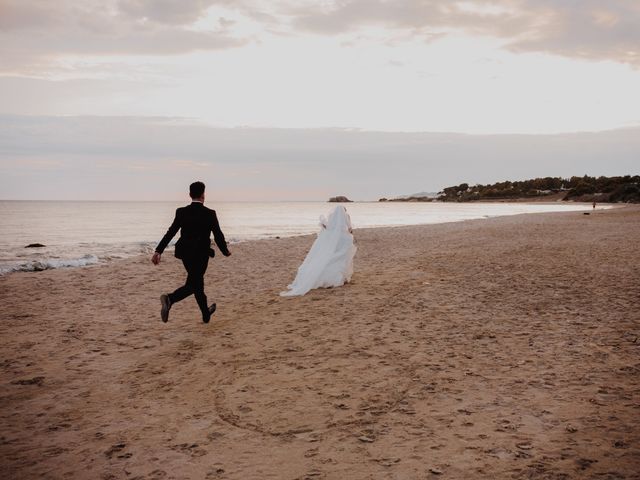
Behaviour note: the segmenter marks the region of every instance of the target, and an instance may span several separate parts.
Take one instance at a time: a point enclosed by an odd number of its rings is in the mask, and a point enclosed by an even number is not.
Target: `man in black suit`
[[[191,204],[176,210],[175,219],[158,245],[152,258],[152,262],[156,265],[160,263],[162,253],[176,233],[181,229],[181,235],[175,247],[175,256],[181,259],[187,272],[186,284],[171,293],[161,295],[161,320],[167,323],[170,307],[193,293],[201,310],[204,323],[208,323],[216,307],[215,303],[208,307],[204,286],[204,277],[208,264],[209,256],[213,257],[215,253],[211,246],[210,235],[213,231],[215,241],[222,254],[228,257],[232,254],[228,249],[225,238],[220,228],[215,211],[208,208],[203,205],[205,198],[205,184],[199,181],[191,184],[190,189]]]

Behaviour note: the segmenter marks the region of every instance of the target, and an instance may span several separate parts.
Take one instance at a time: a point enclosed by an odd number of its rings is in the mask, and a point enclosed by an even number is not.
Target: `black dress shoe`
[[[209,323],[211,316],[216,310],[216,303],[213,303],[208,309],[208,314],[203,315],[203,322],[205,323]]]
[[[163,294],[160,296],[161,306],[161,319],[165,324],[168,320],[169,315],[169,311],[171,307],[171,303],[167,294]]]

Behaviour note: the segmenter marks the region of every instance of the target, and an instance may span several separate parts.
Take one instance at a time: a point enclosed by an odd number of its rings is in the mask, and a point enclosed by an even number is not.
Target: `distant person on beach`
[[[210,233],[213,233],[216,244],[224,256],[231,256],[225,238],[220,228],[215,211],[204,206],[205,196],[205,184],[198,181],[190,185],[189,194],[192,200],[192,204],[177,209],[173,222],[156,248],[151,260],[155,266],[160,263],[162,253],[176,233],[181,230],[180,237],[175,246],[175,256],[182,260],[187,276],[185,284],[169,294],[162,294],[160,298],[161,304],[161,318],[164,323],[168,321],[169,311],[174,304],[193,294],[202,313],[202,319],[204,323],[208,323],[216,308],[216,303],[208,305],[206,295],[204,291],[204,275],[207,269],[209,258],[214,256],[215,252],[211,247]]]
[[[596,202],[594,199],[593,204],[592,206],[595,211],[596,207]]]
[[[284,296],[297,296],[306,294],[310,289],[319,288],[337,287],[349,282],[353,273],[353,260],[357,250],[352,232],[352,226],[350,218],[344,206],[339,205],[333,210],[327,219],[323,215],[320,220],[321,230],[302,264],[299,268],[295,280],[288,286],[288,290],[279,295]]]

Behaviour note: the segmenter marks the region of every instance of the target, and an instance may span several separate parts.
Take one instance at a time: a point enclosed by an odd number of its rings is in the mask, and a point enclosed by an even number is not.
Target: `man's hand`
[[[151,260],[154,265],[158,265],[160,263],[161,259],[161,254],[155,251],[151,259]]]

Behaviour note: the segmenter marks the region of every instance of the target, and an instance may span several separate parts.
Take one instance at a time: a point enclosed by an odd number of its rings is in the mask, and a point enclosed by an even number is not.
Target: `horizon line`
[[[219,130],[239,130],[318,131],[332,131],[350,133],[404,134],[426,134],[472,136],[484,137],[491,136],[551,136],[589,134],[594,134],[626,130],[640,129],[640,119],[636,123],[599,129],[575,130],[564,130],[549,132],[529,132],[525,131],[513,132],[478,132],[443,130],[393,130],[369,129],[353,126],[327,126],[305,127],[234,125],[227,126],[211,124],[200,118],[192,117],[149,115],[121,115],[63,114],[55,115],[1,113],[0,117],[11,118],[83,119],[119,119],[181,121],[173,126],[209,128]]]

